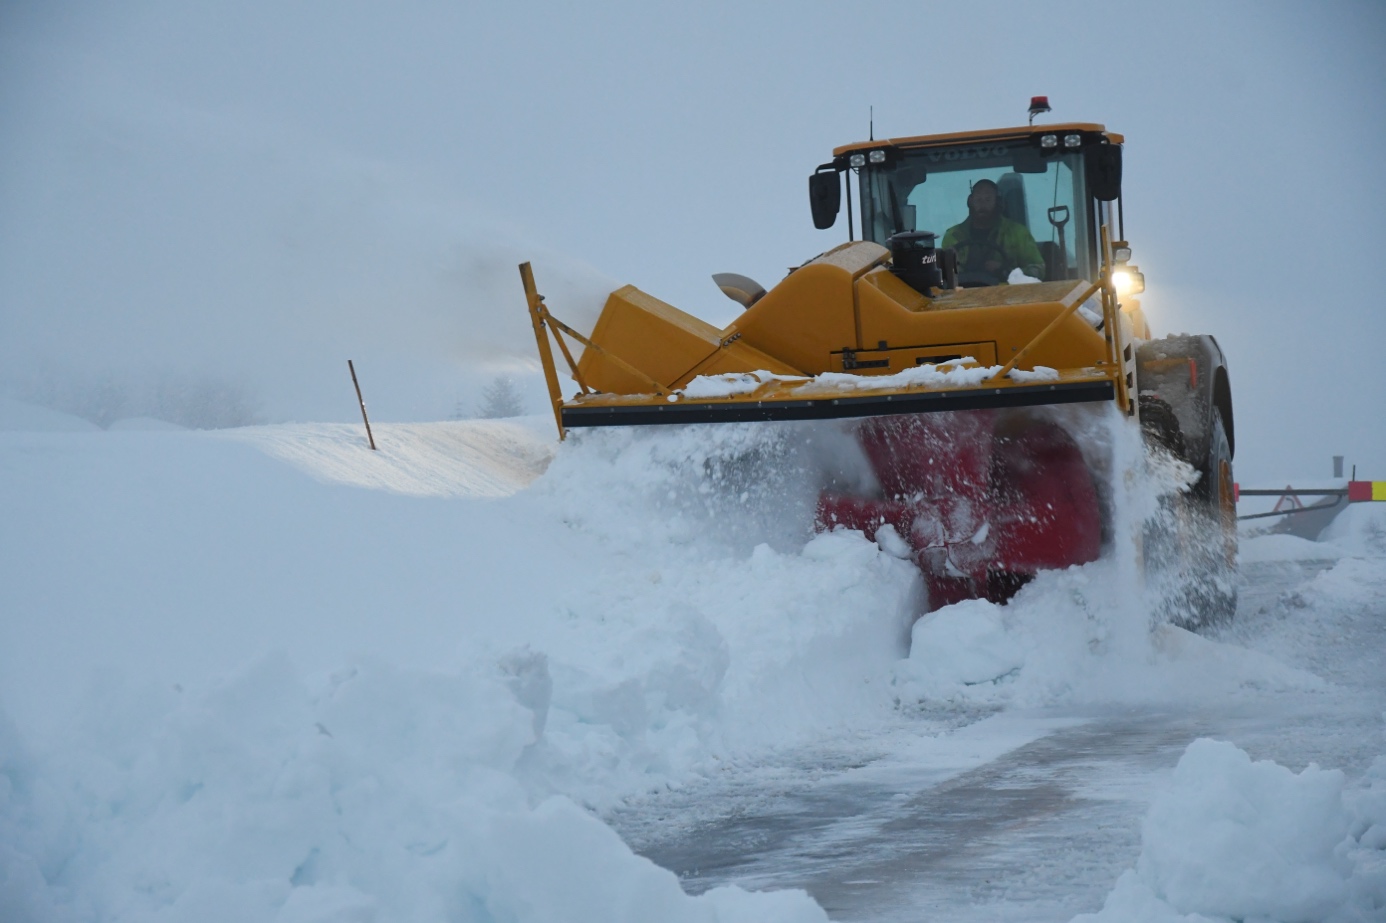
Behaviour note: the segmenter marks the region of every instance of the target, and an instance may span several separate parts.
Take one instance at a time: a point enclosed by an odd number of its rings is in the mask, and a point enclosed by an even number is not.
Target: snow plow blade
[[[690,400],[681,396],[672,401],[642,396],[600,395],[581,396],[563,404],[560,417],[564,428],[604,426],[812,420],[1023,407],[1054,404],[1110,401],[1115,398],[1115,387],[1111,379],[1087,369],[1055,376],[1055,380],[1037,384],[1026,384],[1004,381],[981,387],[933,388],[923,385],[855,390],[851,396],[824,396],[813,379],[801,384],[769,381],[742,397],[729,397],[712,400]]]

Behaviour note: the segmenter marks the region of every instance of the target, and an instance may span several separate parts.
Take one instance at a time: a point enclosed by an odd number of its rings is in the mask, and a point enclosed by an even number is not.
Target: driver
[[[1014,269],[1019,268],[1029,277],[1043,279],[1044,261],[1035,242],[1026,226],[1001,215],[998,187],[992,180],[982,179],[973,184],[968,200],[969,217],[946,231],[942,243],[943,248],[954,248],[958,256],[959,276],[984,277],[997,284],[1005,284]]]

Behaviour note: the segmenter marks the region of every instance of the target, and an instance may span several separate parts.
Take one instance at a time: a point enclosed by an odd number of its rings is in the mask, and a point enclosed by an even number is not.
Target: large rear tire
[[[1200,531],[1203,537],[1194,562],[1194,603],[1202,624],[1226,623],[1234,617],[1237,604],[1237,563],[1238,541],[1232,454],[1221,411],[1215,407],[1212,411],[1208,458],[1193,492],[1194,512],[1202,521]]]
[[[1168,453],[1191,464],[1198,473],[1198,481],[1186,492],[1164,498],[1160,515],[1147,526],[1145,540],[1147,579],[1160,598],[1162,617],[1190,631],[1225,623],[1235,615],[1237,600],[1236,567],[1237,531],[1231,448],[1221,412],[1214,407],[1208,425],[1206,458],[1190,459],[1176,419],[1167,406],[1158,401],[1142,402],[1142,416],[1148,450]]]

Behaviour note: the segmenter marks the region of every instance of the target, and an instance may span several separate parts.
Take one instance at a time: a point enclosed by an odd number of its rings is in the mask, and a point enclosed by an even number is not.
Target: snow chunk
[[[1004,366],[978,366],[974,357],[962,357],[935,364],[922,364],[891,375],[876,376],[828,372],[809,378],[779,375],[765,371],[695,377],[681,392],[671,395],[668,400],[724,398],[751,394],[767,383],[777,381],[800,383],[797,393],[807,397],[879,389],[905,390],[911,387],[958,388],[980,385],[999,373]],[[1013,369],[1008,375],[1015,381],[1028,382],[1057,380],[1059,375],[1056,369],[1039,366],[1032,370]]]
[[[875,536],[876,543],[885,553],[902,560],[911,560],[913,552],[909,544],[899,534],[893,525],[886,523],[876,529]]]
[[[1272,761],[1256,761],[1230,743],[1201,739],[1191,743],[1175,770],[1171,789],[1153,804],[1142,829],[1143,846],[1137,872],[1166,901],[1182,910],[1241,918],[1257,915],[1309,920],[1323,919],[1327,910],[1343,897],[1344,865],[1334,850],[1348,833],[1348,818],[1342,804],[1343,776],[1339,771],[1325,771],[1311,765],[1298,775]]]
[[[902,673],[903,677],[930,684],[971,685],[996,681],[1018,671],[1025,663],[1024,651],[1004,627],[1000,607],[982,598],[953,604],[921,618],[913,626],[910,656]]]
[[[1287,922],[1368,920],[1386,904],[1386,866],[1371,832],[1386,814],[1386,761],[1378,757],[1364,791],[1345,791],[1343,773],[1311,765],[1298,775],[1272,761],[1255,761],[1230,743],[1201,739],[1190,744],[1175,769],[1169,789],[1154,801],[1142,827],[1142,850],[1135,869],[1122,874],[1100,913],[1075,917],[1073,923],[1109,923],[1136,920],[1154,923],[1192,923],[1250,919]]]
[[[980,367],[972,356],[935,364],[923,364],[891,375],[867,376],[848,373],[824,373],[815,377],[810,384],[799,390],[803,395],[836,393],[876,389],[905,389],[911,386],[938,387],[962,387],[979,385],[1000,371],[1001,366]]]
[[[1022,269],[1016,268],[1012,270],[1006,282],[1011,285],[1024,284],[1032,284],[1039,283],[1043,280],[1025,274]]]
[[[773,381],[805,381],[809,379],[801,377],[779,375],[765,371],[748,373],[733,373],[710,376],[699,376],[690,381],[681,392],[684,397],[695,399],[722,398],[752,393],[766,383]]]
[[[1036,366],[1031,370],[1014,369],[1007,375],[1014,380],[1021,382],[1053,381],[1059,379],[1059,374],[1057,370],[1049,367],[1041,366]]]

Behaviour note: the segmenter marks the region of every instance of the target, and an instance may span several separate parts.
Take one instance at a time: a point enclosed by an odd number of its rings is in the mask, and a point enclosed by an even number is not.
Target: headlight
[[[886,157],[886,152],[883,150],[874,150],[869,153],[868,158],[870,163],[875,164],[885,163]]]
[[[1064,147],[1070,149],[1075,149],[1080,147],[1082,143],[1081,135],[1074,133],[1072,134],[1066,134],[1063,139]]]
[[[1040,137],[1040,144],[1042,148],[1049,149],[1055,149],[1058,145],[1058,139],[1056,135],[1052,134],[1046,134]]]
[[[1145,289],[1144,275],[1135,267],[1125,267],[1114,271],[1112,275],[1113,284],[1119,294],[1125,295],[1129,294],[1133,295],[1143,293]]]
[[[866,162],[866,158],[864,154],[858,153],[854,153],[849,156],[849,165],[855,168],[859,168],[864,166]]]

